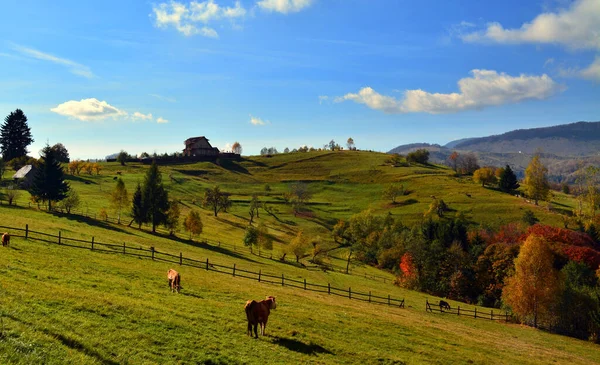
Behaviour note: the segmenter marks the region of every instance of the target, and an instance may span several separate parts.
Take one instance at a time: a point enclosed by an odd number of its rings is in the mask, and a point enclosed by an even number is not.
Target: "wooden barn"
[[[198,137],[188,138],[185,142],[185,148],[183,151],[183,155],[187,157],[208,157],[215,158],[219,156],[219,151],[217,147],[212,147],[207,138],[203,136]]]

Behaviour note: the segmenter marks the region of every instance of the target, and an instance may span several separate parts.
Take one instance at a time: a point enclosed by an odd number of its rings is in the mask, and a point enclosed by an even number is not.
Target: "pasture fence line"
[[[426,300],[426,311],[428,312],[447,313],[451,315],[464,316],[470,317],[476,319],[498,320],[508,322],[513,316],[506,311],[503,313],[499,311],[495,313],[492,308],[489,313],[478,311],[476,306],[473,311],[465,308],[462,309],[458,306],[454,308],[448,309],[444,309],[437,304],[433,303],[433,304]]]
[[[125,242],[121,244],[106,243],[98,242],[93,236],[88,240],[65,237],[60,230],[57,235],[32,230],[27,223],[24,228],[11,227],[0,225],[0,229],[8,229],[12,237],[21,237],[25,239],[57,244],[63,246],[101,252],[121,254],[151,259],[155,261],[167,262],[206,270],[229,275],[238,278],[243,278],[265,283],[322,293],[375,304],[379,304],[401,308],[405,308],[405,299],[393,298],[390,294],[386,297],[373,295],[371,291],[364,293],[353,291],[350,286],[348,289],[332,287],[330,283],[326,285],[307,282],[306,278],[300,279],[285,277],[285,274],[277,275],[266,273],[261,269],[257,272],[246,270],[238,267],[234,262],[233,266],[222,265],[211,261],[207,257],[205,261],[185,256],[180,251],[178,255],[159,251],[152,247],[148,248],[142,247],[127,246]]]
[[[286,252],[276,249],[270,250],[269,254],[266,254],[264,249],[256,249],[251,246],[245,246],[241,244],[229,243],[219,240],[215,240],[202,237],[199,242],[204,244],[226,249],[236,252],[246,251],[262,258],[278,261]],[[127,225],[130,218],[124,215],[119,219],[111,217],[101,217],[95,213],[90,213],[88,209],[73,209],[68,213],[57,207],[52,210],[55,213],[72,216],[78,216],[102,222],[120,225]],[[6,205],[48,212],[47,205],[33,203],[30,201],[21,201],[13,200],[11,205],[7,200],[0,199],[0,205]],[[368,275],[366,272],[362,274],[354,272],[350,267],[348,275],[359,276],[369,280],[378,281],[385,283],[393,283],[393,279],[377,275]],[[346,272],[345,266],[336,265],[331,263],[320,265],[315,265],[311,268],[318,269],[316,268],[325,269],[329,271]],[[165,234],[169,234],[169,232],[161,227],[156,227],[158,232]],[[146,228],[151,228],[150,223],[141,225]],[[352,260],[350,261],[355,264],[360,261]]]

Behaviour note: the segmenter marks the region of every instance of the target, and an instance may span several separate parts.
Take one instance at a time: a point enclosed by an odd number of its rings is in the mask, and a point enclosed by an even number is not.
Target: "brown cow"
[[[8,246],[10,242],[10,234],[8,233],[4,233],[2,236],[2,246]]]
[[[258,302],[253,300],[247,301],[244,308],[247,316],[248,324],[247,331],[248,335],[252,336],[252,328],[256,338],[258,338],[257,327],[260,323],[261,335],[265,336],[265,331],[268,318],[270,311],[276,309],[276,304],[275,297],[269,296],[264,300]]]
[[[169,287],[170,287],[172,292],[176,292],[179,293],[181,288],[180,282],[181,278],[179,273],[173,269],[169,269],[168,273],[168,277]]]

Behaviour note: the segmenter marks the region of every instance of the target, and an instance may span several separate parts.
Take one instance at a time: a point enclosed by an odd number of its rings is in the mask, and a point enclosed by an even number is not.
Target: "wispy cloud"
[[[165,119],[161,117],[158,117],[156,121],[156,122],[160,124],[164,124],[169,123],[169,120]]]
[[[148,94],[148,95],[158,99],[161,100],[173,103],[177,102],[178,101],[174,98],[164,96],[157,94]]]
[[[319,104],[323,104],[321,103],[326,102],[330,99],[329,96],[324,96],[322,95],[318,97],[319,99]]]
[[[153,116],[151,113],[145,114],[144,114],[140,112],[136,112],[132,114],[131,118],[134,120],[150,121],[153,120]]]
[[[403,99],[398,99],[393,97],[380,94],[370,87],[363,88],[357,93],[349,93],[335,99],[336,102],[351,101],[366,105],[370,108],[391,114],[404,113],[416,113],[421,112],[433,114],[451,113],[468,110],[481,109],[485,107],[519,102],[532,99],[543,100],[565,89],[545,74],[541,76],[533,76],[521,75],[516,77],[490,70],[480,70],[476,69],[471,71],[472,77],[464,78],[458,81],[460,93],[431,93],[421,90],[405,90]]]
[[[242,7],[241,2],[237,0],[234,7],[224,7],[219,5],[213,0],[208,0],[201,2],[192,1],[188,4],[172,1],[168,3],[163,3],[153,6],[153,15],[155,19],[155,25],[160,28],[165,28],[172,27],[181,33],[186,36],[200,35],[211,38],[218,38],[219,36],[216,30],[208,25],[223,19],[228,19],[232,21],[239,18],[243,18],[247,13],[246,9]]]
[[[600,82],[600,56],[597,56],[592,64],[580,72],[580,77],[598,82]]]
[[[260,118],[250,115],[250,123],[253,125],[257,126],[261,126],[271,123],[268,121],[264,121]]]
[[[95,76],[89,67],[83,65],[68,59],[59,57],[46,53],[40,51],[35,49],[22,46],[18,45],[14,45],[13,49],[22,55],[34,59],[51,62],[68,68],[70,72],[78,76],[89,78],[94,78]]]
[[[558,44],[571,49],[595,49],[600,50],[600,0],[578,0],[571,3],[570,7],[553,12],[546,12],[539,15],[529,22],[522,24],[521,28],[511,29],[506,29],[498,22],[489,23],[486,29],[463,35],[462,39],[467,42],[495,43],[506,44],[532,43],[537,44]]]
[[[284,14],[298,12],[308,7],[314,3],[314,0],[262,0],[257,2],[257,5],[264,10],[278,12]]]

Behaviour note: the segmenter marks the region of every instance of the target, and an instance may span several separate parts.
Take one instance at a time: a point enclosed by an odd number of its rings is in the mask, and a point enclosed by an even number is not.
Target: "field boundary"
[[[11,236],[56,244],[62,246],[116,254],[122,254],[151,259],[157,261],[167,262],[206,270],[221,273],[265,283],[284,286],[348,298],[365,302],[402,308],[406,308],[404,299],[394,298],[390,295],[386,297],[373,295],[371,291],[364,293],[353,291],[350,286],[348,289],[332,287],[330,283],[326,285],[307,282],[305,278],[299,280],[287,277],[283,274],[277,275],[260,271],[256,272],[245,270],[239,267],[235,263],[231,266],[223,265],[210,261],[208,257],[204,260],[185,257],[181,251],[178,255],[158,251],[153,247],[148,248],[128,246],[125,244],[111,244],[99,242],[92,236],[91,240],[87,240],[71,238],[62,235],[61,231],[56,235],[31,230],[26,223],[25,229],[0,225],[0,229],[6,229],[10,231]]]
[[[224,242],[217,240],[213,240],[202,237],[199,242],[207,245],[211,245],[217,247],[222,247],[236,252],[247,248],[251,254],[261,257],[277,261],[276,255],[283,256],[284,251],[280,250],[271,250],[271,255],[265,255],[259,248],[255,250],[251,247]],[[82,209],[72,209],[69,213],[65,212],[61,209],[55,208],[49,213],[73,216],[78,216],[97,221],[118,225],[128,226],[127,219],[131,217],[124,216],[120,219],[106,216],[104,219],[99,218],[97,213],[90,213],[86,210]],[[387,278],[382,276],[352,273],[352,268],[346,273],[345,267],[338,265],[329,263],[322,266],[316,265],[313,267],[318,268],[325,268],[329,271],[336,271],[363,278],[375,281],[379,281],[385,283],[393,283],[393,279]],[[43,212],[48,212],[47,206],[43,205],[33,204],[29,201],[26,202],[15,200],[10,205],[7,200],[0,199],[0,206],[5,205],[11,207],[11,206]],[[169,232],[160,227],[156,227],[161,234],[168,234]],[[355,265],[365,265],[356,260],[350,260]],[[146,228],[150,228],[150,224],[141,225]],[[180,230],[178,233],[182,233]]]
[[[454,308],[448,309],[444,309],[439,305],[434,303],[430,303],[426,299],[426,311],[432,313],[436,312],[439,313],[446,313],[451,315],[464,316],[470,317],[476,319],[499,320],[507,322],[512,319],[512,315],[507,312],[506,310],[504,314],[500,311],[496,313],[492,310],[488,313],[482,311],[478,311],[476,306],[474,310],[462,309],[458,306]]]

